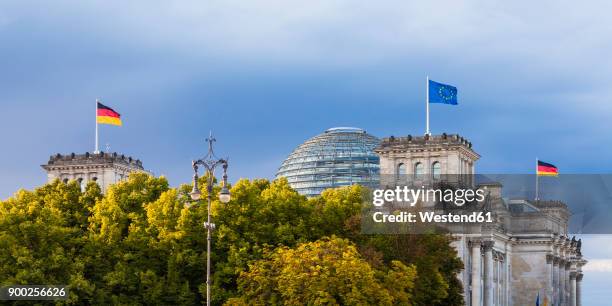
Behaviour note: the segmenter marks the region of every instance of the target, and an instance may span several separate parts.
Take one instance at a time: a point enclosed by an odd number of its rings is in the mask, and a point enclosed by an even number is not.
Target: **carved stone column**
[[[577,273],[572,271],[571,273],[570,271],[570,278],[569,276],[570,282],[570,306],[575,306],[577,305],[577,301],[576,290],[577,290],[576,283]]]
[[[564,278],[565,282],[565,305],[571,305],[570,295],[571,291],[570,280],[570,274],[571,262],[567,261],[566,260],[565,269],[565,274]]]
[[[577,274],[576,283],[576,306],[582,306],[581,299],[581,284],[583,276],[582,272]]]
[[[556,281],[558,293],[557,294],[557,304],[559,305],[563,305],[564,301],[564,296],[565,292],[564,288],[565,284],[563,280],[563,278],[565,270],[565,261],[561,258],[560,257],[558,261],[557,274],[557,283]]]
[[[559,300],[560,302],[559,295],[559,269],[560,259],[558,256],[554,256],[556,257],[553,257],[553,297],[551,303],[551,305],[560,305]]]
[[[471,306],[481,306],[481,290],[482,292],[481,283],[481,242],[477,240],[473,240],[475,241],[470,241],[471,255]]]
[[[551,254],[547,254],[546,257],[547,281],[546,293],[545,293],[549,301],[552,301],[553,297],[554,284],[553,267],[553,260],[554,256]]]
[[[505,282],[506,280],[505,297],[504,305],[513,305],[512,294],[512,287],[511,285],[512,281],[512,277],[511,273],[512,269],[512,260],[511,260],[513,252],[513,244],[515,244],[518,238],[511,238],[509,242],[506,245],[506,264],[505,268],[506,274]]]
[[[483,301],[484,306],[492,306],[493,304],[493,259],[492,253],[493,249],[494,243],[493,241],[485,241],[482,243],[484,254],[484,261],[485,259],[484,265],[485,269],[484,270],[484,297]]]

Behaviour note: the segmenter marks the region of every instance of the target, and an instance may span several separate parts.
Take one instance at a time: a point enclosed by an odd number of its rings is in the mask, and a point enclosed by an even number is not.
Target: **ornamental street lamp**
[[[206,278],[206,305],[210,306],[210,286],[211,282],[210,277],[210,271],[211,261],[210,257],[211,241],[211,231],[215,229],[215,224],[211,222],[211,213],[210,215],[213,187],[213,181],[215,168],[220,165],[223,167],[223,175],[222,188],[219,194],[219,199],[222,203],[226,203],[230,201],[230,193],[227,187],[227,173],[228,163],[227,159],[217,159],[213,151],[213,143],[217,140],[212,136],[212,131],[206,140],[209,146],[208,152],[204,158],[192,162],[192,166],[194,171],[193,180],[193,188],[190,194],[191,198],[195,201],[199,200],[202,196],[197,184],[198,176],[198,167],[201,166],[205,168],[208,174],[207,191],[207,222],[204,222],[204,226],[207,230],[207,255]]]

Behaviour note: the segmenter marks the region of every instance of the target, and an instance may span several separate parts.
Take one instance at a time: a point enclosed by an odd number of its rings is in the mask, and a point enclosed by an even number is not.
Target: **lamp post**
[[[192,161],[192,166],[194,171],[193,180],[193,188],[190,194],[191,198],[196,201],[201,198],[201,193],[197,185],[198,175],[198,167],[201,166],[205,168],[208,174],[207,191],[207,222],[204,222],[204,226],[207,230],[207,255],[206,278],[206,305],[210,306],[210,286],[211,282],[210,277],[210,271],[211,261],[210,257],[211,241],[211,233],[215,228],[215,224],[211,222],[211,213],[210,215],[213,187],[213,180],[215,168],[220,165],[223,167],[223,175],[222,188],[219,194],[219,199],[222,203],[226,203],[230,201],[230,193],[227,187],[227,172],[228,164],[227,159],[217,159],[213,151],[213,142],[217,141],[212,135],[212,131],[206,141],[209,143],[208,152],[204,158],[198,160]]]

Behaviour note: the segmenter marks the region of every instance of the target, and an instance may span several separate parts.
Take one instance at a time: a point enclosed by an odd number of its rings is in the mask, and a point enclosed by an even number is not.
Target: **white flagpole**
[[[429,78],[427,75],[426,84],[426,135],[430,135],[429,120]]]
[[[539,201],[539,183],[538,166],[538,159],[536,156],[536,180],[535,201]]]
[[[96,99],[95,116],[95,147],[94,154],[98,154],[99,152],[99,143],[98,132],[97,113],[99,99]]]

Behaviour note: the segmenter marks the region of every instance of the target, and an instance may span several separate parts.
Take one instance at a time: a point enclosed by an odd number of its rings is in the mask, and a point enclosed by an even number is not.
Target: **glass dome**
[[[291,187],[298,191],[299,193],[310,197],[319,195],[324,190],[328,188],[358,184],[370,187],[378,186],[379,179],[379,159],[373,150],[381,143],[379,139],[358,128],[344,127],[327,129],[325,132],[310,139],[297,147],[282,164],[277,173],[276,178],[286,177]]]

